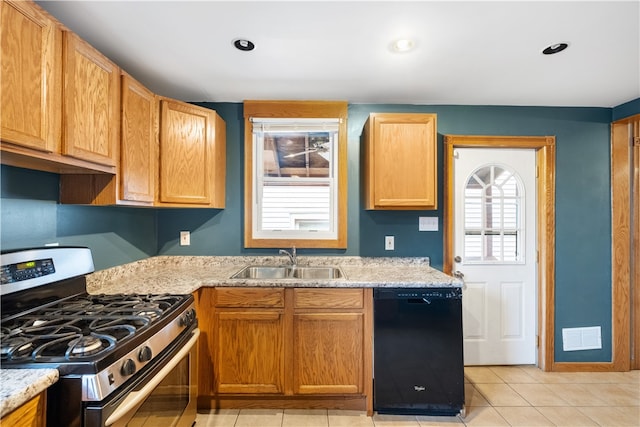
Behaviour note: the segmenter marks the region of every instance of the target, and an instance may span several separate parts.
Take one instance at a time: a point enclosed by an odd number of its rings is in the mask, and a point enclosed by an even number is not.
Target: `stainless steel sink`
[[[291,270],[292,277],[300,279],[333,279],[345,277],[339,268],[333,267],[298,267]]]
[[[336,267],[310,267],[304,266],[300,267],[286,266],[247,266],[230,277],[233,279],[288,279],[335,279],[344,277],[343,271]]]
[[[249,266],[244,268],[232,276],[231,278],[265,279],[277,279],[288,278],[291,269],[290,267],[276,266]]]

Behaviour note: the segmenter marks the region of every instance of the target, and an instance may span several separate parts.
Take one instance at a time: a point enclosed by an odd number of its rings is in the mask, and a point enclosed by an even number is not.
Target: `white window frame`
[[[253,210],[252,223],[252,231],[254,238],[261,239],[281,240],[302,239],[338,239],[338,190],[339,176],[338,159],[339,127],[340,119],[320,118],[252,118],[253,150],[253,184],[252,199]],[[294,230],[266,230],[261,227],[263,207],[263,190],[265,182],[279,183],[284,185],[308,183],[312,185],[325,183],[329,183],[329,229],[325,231],[300,229]],[[270,132],[282,133],[287,132],[313,132],[316,131],[327,131],[333,133],[331,140],[329,177],[325,178],[305,177],[264,177],[264,138],[264,134]]]

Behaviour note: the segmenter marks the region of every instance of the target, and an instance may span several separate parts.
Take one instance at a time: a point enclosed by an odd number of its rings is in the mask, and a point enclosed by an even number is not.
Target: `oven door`
[[[141,372],[134,382],[112,399],[97,406],[85,408],[85,427],[140,427],[145,426],[190,427],[195,423],[197,392],[197,361],[196,344],[200,331],[195,328],[185,341],[180,340],[172,345],[170,351],[154,363],[151,368]]]

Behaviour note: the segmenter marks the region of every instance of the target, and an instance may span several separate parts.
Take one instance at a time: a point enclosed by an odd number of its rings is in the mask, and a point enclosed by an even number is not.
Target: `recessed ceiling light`
[[[410,39],[398,39],[392,43],[392,49],[397,52],[405,52],[409,51],[413,49],[415,45],[414,41]]]
[[[546,55],[550,55],[558,53],[564,50],[568,47],[568,43],[557,43],[549,46],[545,48],[542,52],[542,53]]]
[[[254,49],[255,47],[254,43],[249,40],[245,39],[235,39],[233,43],[236,48],[242,51],[250,51]]]

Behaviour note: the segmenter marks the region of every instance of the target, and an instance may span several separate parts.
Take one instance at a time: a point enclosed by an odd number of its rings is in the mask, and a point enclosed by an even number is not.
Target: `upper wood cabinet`
[[[64,204],[116,205],[149,206],[154,205],[157,170],[157,152],[159,104],[156,96],[150,91],[124,72],[121,77],[121,128],[119,144],[120,157],[115,174],[63,174],[60,178],[60,202]]]
[[[101,164],[112,166],[116,166],[120,131],[120,70],[116,65],[87,43],[71,32],[65,32],[63,53],[64,73],[64,102],[62,154]]]
[[[86,110],[89,104],[81,100],[101,98],[103,94],[84,89],[64,59],[64,38],[72,34],[50,15],[33,2],[23,1],[1,0],[0,5],[1,24],[0,35],[2,78],[1,77],[0,140],[1,160],[2,164],[63,174],[76,173],[115,173],[115,152],[109,152],[107,161],[102,156],[102,148],[98,148],[99,156],[86,155],[81,145],[99,145],[104,126],[102,108]],[[63,110],[71,104],[82,103],[78,109],[83,115],[65,117],[63,122]],[[68,132],[63,133],[63,123],[68,125],[70,117],[82,132],[70,138]],[[65,71],[72,88],[64,87]],[[116,105],[114,124],[118,126],[118,105]],[[86,138],[87,134],[99,136],[95,138]],[[93,127],[97,122],[99,129],[94,132]]]
[[[185,206],[219,208],[225,207],[226,136],[225,123],[213,110],[165,98],[161,100],[160,144],[159,149],[159,183],[157,204],[161,206]]]
[[[2,76],[1,82],[0,135],[0,159],[3,164],[57,173],[61,174],[60,202],[77,204],[225,208],[226,130],[224,121],[212,110],[169,99],[163,99],[161,110],[159,97],[148,90],[90,45],[66,28],[32,1],[0,0],[0,36]]]
[[[127,74],[122,74],[122,102],[120,157],[119,180],[119,191],[121,200],[136,202],[146,202],[150,204],[154,203],[157,166],[158,116],[159,110],[157,96]]]
[[[4,1],[0,2],[1,24],[0,36],[1,46],[0,58],[2,74],[1,83],[1,137],[2,141],[46,152],[60,152],[61,66],[62,33],[55,21],[45,14],[33,3],[21,1]]]
[[[437,130],[435,114],[403,113],[371,113],[365,125],[364,134],[364,200],[366,209],[393,210],[424,210],[437,209]]]
[[[103,205],[123,205],[140,206],[224,208],[225,192],[225,123],[214,111],[167,98],[160,99],[126,73],[122,75],[122,108],[118,166],[116,175],[96,174],[92,175],[66,174],[61,176],[61,203]],[[162,126],[158,123],[162,104]]]

